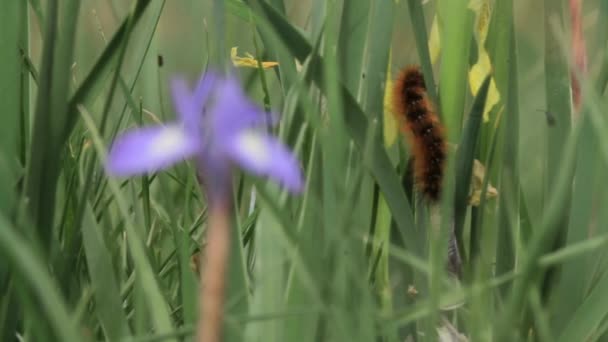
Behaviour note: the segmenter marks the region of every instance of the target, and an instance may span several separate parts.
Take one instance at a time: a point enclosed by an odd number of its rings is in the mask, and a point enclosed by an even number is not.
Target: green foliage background
[[[234,45],[262,60],[278,61],[280,67],[266,71],[242,68],[233,70],[254,100],[283,114],[275,133],[295,150],[307,177],[306,193],[292,197],[268,182],[239,173],[234,180],[235,214],[225,322],[225,341],[433,341],[459,341],[445,337],[447,331],[458,331],[472,341],[608,341],[608,260],[605,252],[608,241],[607,189],[602,179],[608,162],[608,130],[605,91],[608,75],[608,1],[584,1],[583,21],[589,72],[581,76],[583,102],[579,113],[571,109],[570,11],[566,0],[525,1],[494,0],[487,46],[501,100],[484,123],[481,118],[488,82],[474,99],[468,88],[467,71],[475,61],[474,16],[466,0],[400,0],[245,0],[170,1],[156,0],[108,1],[4,0],[0,2],[0,294],[0,340],[5,341],[176,341],[194,338],[198,280],[191,263],[206,229],[206,205],[190,162],[165,172],[126,180],[108,178],[103,171],[105,152],[116,134],[130,127],[173,120],[174,114],[168,88],[170,78],[179,73],[194,81],[206,68],[230,69],[229,51]],[[403,65],[416,63],[422,65],[431,98],[436,99],[451,145],[442,203],[430,208],[404,183],[408,152],[405,142],[385,148],[382,138],[384,85]],[[483,196],[480,206],[471,207],[467,201],[473,159],[486,165],[485,182],[498,188],[498,198]],[[453,226],[463,255],[463,276],[459,281],[446,272],[447,243]],[[441,24],[441,56],[437,65],[431,65],[427,47],[430,24],[436,13]]]

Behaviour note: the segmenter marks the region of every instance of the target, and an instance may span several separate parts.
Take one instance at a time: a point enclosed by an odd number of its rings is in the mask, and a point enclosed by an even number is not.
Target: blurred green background
[[[117,134],[130,127],[172,121],[175,115],[169,90],[170,78],[181,74],[193,82],[209,67],[235,73],[253,100],[281,114],[281,123],[272,131],[294,150],[308,179],[305,193],[294,197],[262,179],[239,173],[234,178],[234,223],[224,331],[226,341],[491,341],[608,341],[608,279],[605,250],[608,243],[605,174],[608,157],[605,90],[608,77],[608,2],[599,0],[491,0],[308,0],[108,1],[4,0],[0,4],[0,306],[0,341],[172,341],[193,339],[197,314],[197,277],[193,262],[204,248],[207,215],[205,197],[197,185],[194,162],[185,163],[165,172],[128,179],[109,179],[102,170],[106,151]],[[441,203],[430,204],[413,191],[407,173],[408,145],[401,135],[390,147],[382,139],[392,107],[383,104],[387,81],[394,80],[401,67],[420,63],[430,92],[448,132],[449,158]],[[486,122],[481,119],[489,82],[472,95],[468,73],[479,57],[480,12],[470,8],[488,5],[485,45],[500,98]],[[578,6],[587,59],[586,72],[573,67],[575,14]],[[268,70],[231,66],[230,48],[264,61],[277,61],[279,66]],[[447,242],[455,236],[463,256],[460,279],[446,271]],[[440,54],[432,65],[428,50],[432,21],[438,20],[440,42],[429,49]],[[570,88],[573,76],[580,78],[582,105],[573,108]],[[486,168],[470,181],[474,159]],[[479,205],[468,201],[470,191],[481,192]],[[485,181],[497,189],[497,196],[485,195]]]

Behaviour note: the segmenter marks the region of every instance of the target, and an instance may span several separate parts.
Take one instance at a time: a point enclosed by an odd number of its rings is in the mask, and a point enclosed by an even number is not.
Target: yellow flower
[[[491,74],[492,70],[491,62],[488,54],[484,46],[488,31],[489,26],[490,10],[489,0],[471,0],[468,7],[476,13],[475,36],[477,42],[478,52],[478,59],[476,64],[472,66],[468,76],[472,94],[476,96],[479,89],[482,83],[487,76]],[[489,113],[495,105],[499,102],[500,96],[494,79],[492,76],[484,108],[483,117],[484,122],[489,121]]]
[[[253,55],[246,53],[246,57],[238,57],[237,52],[238,47],[233,47],[230,54],[232,62],[235,67],[244,67],[257,68],[260,62],[255,59]],[[262,61],[261,63],[263,68],[266,69],[271,68],[278,65],[278,62],[268,61]]]

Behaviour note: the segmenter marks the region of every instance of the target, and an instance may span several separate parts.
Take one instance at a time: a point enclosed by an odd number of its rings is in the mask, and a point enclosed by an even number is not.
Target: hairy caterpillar
[[[400,72],[393,86],[393,111],[402,131],[406,133],[409,138],[414,164],[414,173],[417,190],[427,199],[432,202],[437,202],[440,198],[446,158],[446,142],[444,129],[435,111],[435,107],[428,97],[423,76],[418,66],[408,66]]]

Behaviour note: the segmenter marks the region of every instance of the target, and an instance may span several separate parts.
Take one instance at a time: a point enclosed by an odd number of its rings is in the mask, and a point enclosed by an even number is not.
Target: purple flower
[[[303,180],[298,161],[285,146],[275,138],[264,133],[261,129],[267,122],[270,116],[247,98],[236,79],[229,77],[223,78],[212,72],[203,75],[194,89],[190,89],[184,79],[177,79],[172,82],[172,95],[179,122],[160,126],[135,129],[117,138],[110,151],[106,167],[108,173],[119,176],[129,176],[163,169],[190,157],[196,157],[200,171],[205,177],[205,182],[212,184],[224,184],[229,177],[231,167],[235,165],[258,176],[267,176],[283,185],[292,192],[300,191],[303,186]]]

